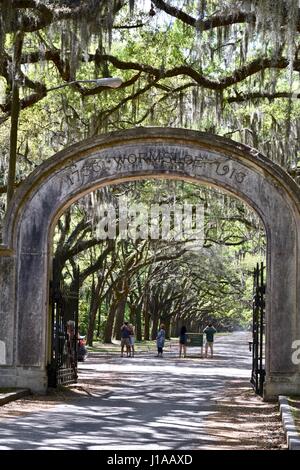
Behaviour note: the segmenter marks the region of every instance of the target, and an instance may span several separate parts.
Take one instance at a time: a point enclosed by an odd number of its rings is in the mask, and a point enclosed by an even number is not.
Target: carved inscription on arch
[[[148,146],[145,148],[123,149],[119,151],[117,150],[88,158],[87,160],[75,163],[66,169],[63,175],[63,182],[69,186],[78,185],[82,185],[88,181],[92,181],[100,177],[111,175],[116,172],[120,173],[130,171],[145,170],[180,171],[197,176],[205,175],[208,173],[212,176],[216,175],[225,177],[239,184],[243,183],[247,176],[247,172],[235,161],[225,157],[216,156],[206,151],[193,151],[189,149],[178,147],[170,147]]]

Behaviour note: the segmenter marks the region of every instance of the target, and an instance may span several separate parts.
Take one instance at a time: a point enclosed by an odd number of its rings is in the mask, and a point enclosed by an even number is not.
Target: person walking
[[[179,357],[181,357],[183,350],[183,357],[186,357],[186,353],[187,337],[187,330],[185,326],[182,326],[180,331],[179,342]]]
[[[157,357],[162,357],[163,355],[163,351],[165,340],[165,326],[166,325],[162,324],[160,326],[159,332],[158,330],[156,341],[157,345],[157,350],[158,352]]]
[[[206,336],[205,352],[205,356],[207,359],[208,352],[208,348],[210,348],[211,358],[213,358],[213,350],[214,336],[217,330],[213,327],[212,323],[209,323],[207,327],[203,330],[203,332]]]

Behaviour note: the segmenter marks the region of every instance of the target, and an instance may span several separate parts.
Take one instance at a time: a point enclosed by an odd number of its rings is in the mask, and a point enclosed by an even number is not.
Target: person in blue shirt
[[[210,348],[211,356],[212,359],[213,357],[213,351],[214,335],[216,332],[216,330],[210,322],[207,327],[203,330],[203,332],[206,336],[205,353],[205,357],[207,357],[208,353],[208,348]]]
[[[165,326],[166,325],[162,324],[160,326],[159,332],[158,330],[156,341],[157,345],[157,350],[158,352],[157,357],[162,357],[163,353],[163,349],[165,341],[165,334],[166,336],[165,330]]]
[[[183,356],[186,357],[186,353],[187,335],[187,330],[185,326],[182,326],[180,331],[179,342],[179,357],[181,357],[183,350]]]

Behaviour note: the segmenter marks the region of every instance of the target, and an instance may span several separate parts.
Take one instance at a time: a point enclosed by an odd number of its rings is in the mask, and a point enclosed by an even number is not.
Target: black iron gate
[[[262,263],[258,263],[253,273],[253,330],[252,347],[252,367],[251,382],[256,393],[263,396],[263,388],[265,377],[265,346],[264,341],[265,337],[264,333],[265,327],[265,295],[266,287],[264,277],[265,279],[265,267]]]
[[[56,264],[53,261],[53,279],[50,284],[51,345],[50,358],[48,368],[48,387],[55,387],[77,382],[77,359],[78,337],[78,314],[79,292],[79,268],[76,269],[74,279],[70,287],[62,284]]]

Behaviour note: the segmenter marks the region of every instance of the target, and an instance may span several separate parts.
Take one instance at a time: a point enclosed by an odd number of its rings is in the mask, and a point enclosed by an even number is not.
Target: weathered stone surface
[[[26,388],[38,393],[44,393],[47,389],[47,375],[45,367],[41,368],[33,367],[1,367],[0,372],[0,387]]]
[[[15,346],[17,352],[14,364],[20,367],[29,366],[44,374],[47,354],[47,324],[48,306],[49,260],[52,229],[58,217],[68,205],[86,193],[100,186],[133,179],[163,177],[192,180],[222,188],[247,202],[260,216],[265,226],[268,244],[267,251],[267,309],[266,350],[267,392],[269,396],[294,390],[300,381],[299,365],[292,363],[291,343],[300,336],[299,273],[299,259],[300,197],[298,188],[288,175],[261,155],[246,147],[225,139],[191,131],[176,129],[159,129],[152,128],[132,130],[99,137],[78,144],[58,154],[38,168],[19,189],[11,204],[4,230],[4,244],[16,252],[16,282],[14,286],[13,276],[7,282],[3,276],[0,285],[15,292],[16,305],[13,311],[16,316],[16,331],[9,330],[10,340]],[[27,386],[25,377],[22,386]],[[43,376],[38,383],[43,383]]]
[[[5,341],[1,341],[0,339],[0,365],[5,365],[6,363],[6,356],[7,358],[6,351],[6,345]]]
[[[5,251],[0,249],[0,365],[6,365],[8,366],[13,364],[14,347],[14,343],[13,339],[14,335],[14,321],[15,317],[14,312],[14,305],[15,295],[14,286],[15,282],[14,273],[15,262],[13,254],[10,254]]]

